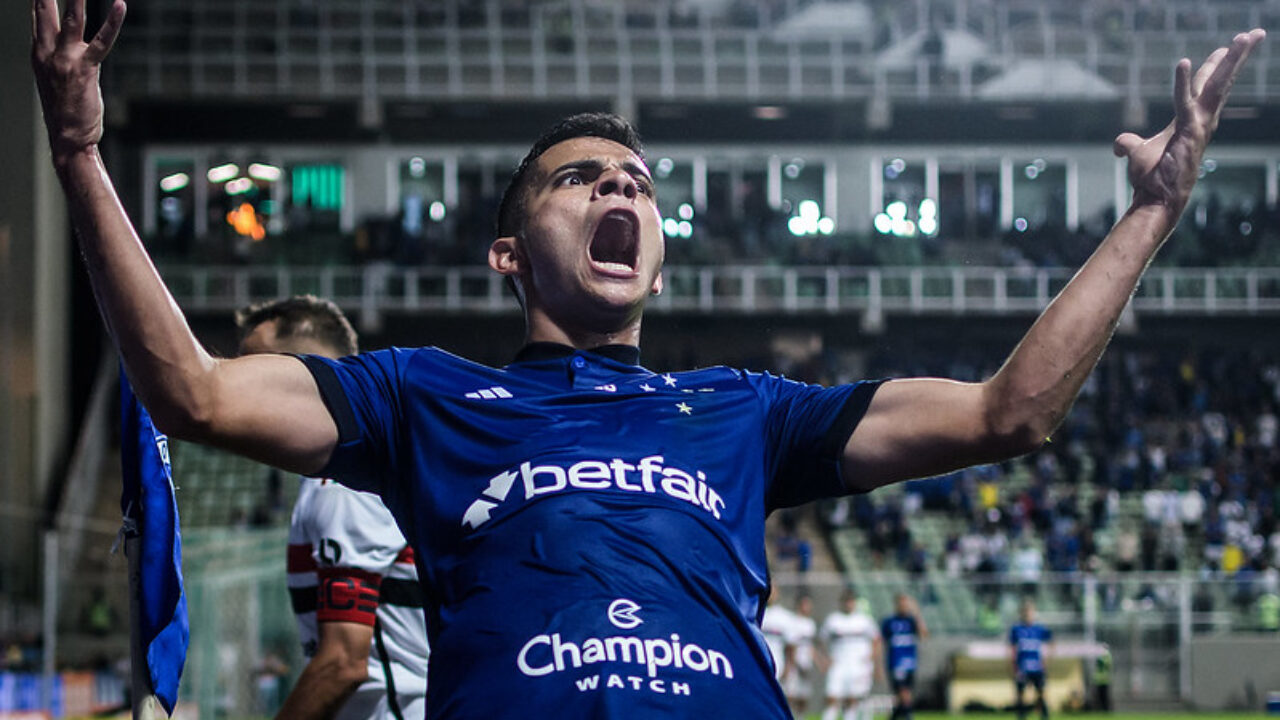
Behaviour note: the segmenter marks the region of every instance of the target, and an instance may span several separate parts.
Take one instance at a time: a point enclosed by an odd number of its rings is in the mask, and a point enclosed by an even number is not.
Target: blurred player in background
[[[880,628],[887,652],[887,664],[890,684],[894,694],[894,706],[890,720],[911,720],[913,708],[913,693],[915,676],[918,665],[918,642],[928,638],[928,629],[914,600],[905,593],[898,593],[895,597],[895,614],[883,620]]]
[[[794,665],[795,646],[792,642],[794,614],[779,602],[777,588],[771,588],[769,598],[761,622],[761,628],[767,646],[772,656],[775,667],[775,677],[780,681],[791,672]]]
[[[289,589],[304,653],[309,661],[276,717],[284,719],[333,718],[340,720],[400,720],[424,717],[428,652],[421,591],[413,554],[388,510],[375,495],[351,490],[329,479],[302,477],[291,520],[287,564]],[[240,354],[277,353],[312,354],[335,358],[357,353],[357,335],[336,304],[310,296],[298,296],[247,307],[236,314],[242,334]]]
[[[870,720],[872,714],[864,704],[871,692],[874,680],[884,676],[880,662],[882,647],[879,631],[873,618],[859,608],[857,592],[850,587],[841,596],[841,609],[830,614],[824,621],[818,635],[830,660],[826,683],[826,705],[822,720]]]
[[[791,620],[791,628],[790,643],[792,647],[792,661],[790,670],[782,679],[783,689],[791,706],[797,715],[804,715],[813,692],[813,679],[817,671],[817,655],[815,645],[817,637],[817,625],[813,615],[813,607],[812,598],[806,593],[801,593],[797,598]]]
[[[1017,717],[1021,720],[1026,716],[1027,710],[1024,699],[1025,688],[1029,685],[1036,690],[1036,704],[1042,720],[1047,720],[1049,715],[1045,694],[1047,674],[1047,662],[1051,654],[1052,633],[1047,627],[1036,622],[1034,602],[1025,598],[1020,609],[1020,622],[1012,627],[1009,634],[1010,657],[1015,685],[1015,698]]]

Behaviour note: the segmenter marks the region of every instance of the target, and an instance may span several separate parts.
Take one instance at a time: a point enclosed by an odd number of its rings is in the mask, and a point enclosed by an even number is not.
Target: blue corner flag
[[[184,666],[189,638],[189,629],[181,566],[181,546],[177,508],[170,468],[167,437],[157,432],[147,411],[136,398],[122,369],[120,374],[122,419],[121,430],[121,449],[123,476],[122,509],[127,527],[140,535],[141,557],[140,587],[135,590],[139,596],[140,616],[132,620],[139,623],[153,691],[167,713],[172,714],[177,698],[179,680]]]

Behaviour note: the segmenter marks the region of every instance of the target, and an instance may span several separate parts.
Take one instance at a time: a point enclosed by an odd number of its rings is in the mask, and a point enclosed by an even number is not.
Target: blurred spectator
[[[1011,573],[1019,584],[1023,595],[1035,595],[1037,585],[1040,581],[1043,564],[1042,554],[1028,540],[1022,540],[1013,555],[1011,566]]]

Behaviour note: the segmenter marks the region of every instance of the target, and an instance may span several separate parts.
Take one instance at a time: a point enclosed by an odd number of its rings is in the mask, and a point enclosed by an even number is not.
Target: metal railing
[[[886,314],[985,314],[1006,315],[1039,313],[1070,279],[1075,271],[1066,268],[1022,269],[991,267],[863,267],[689,266],[665,268],[665,292],[649,301],[649,312],[715,314],[863,313],[876,317]],[[258,300],[307,293],[327,297],[369,321],[387,313],[516,313],[515,299],[505,290],[502,277],[483,267],[305,266],[254,267],[173,265],[162,267],[162,274],[181,306],[193,312],[229,312]],[[1223,315],[1280,315],[1280,268],[1159,268],[1149,270],[1131,304],[1138,314]]]
[[[583,0],[536,4],[450,0],[422,4],[383,0],[151,0],[131,23],[107,69],[112,92],[128,96],[251,98],[439,99],[616,98],[680,100],[866,98],[975,98],[983,80],[1022,59],[1070,60],[1132,98],[1168,98],[1171,66],[1180,56],[1201,57],[1240,28],[1275,25],[1280,14],[1275,2],[1202,2],[1176,0],[1140,10],[1105,0],[1053,3],[1028,0],[916,0],[875,15],[866,9],[869,24],[817,33],[786,33],[786,20],[811,3],[793,2],[780,19],[758,10],[739,18],[702,10],[685,17],[672,2],[591,3]],[[934,66],[923,56],[904,62],[883,58],[884,46],[915,42],[932,28],[930,17],[944,17],[943,31],[965,33],[985,49],[977,58]],[[1275,98],[1280,60],[1265,43],[1235,88],[1239,100]]]

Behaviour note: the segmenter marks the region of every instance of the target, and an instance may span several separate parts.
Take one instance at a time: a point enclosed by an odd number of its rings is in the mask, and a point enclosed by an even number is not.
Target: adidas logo
[[[512,393],[500,386],[488,388],[466,393],[465,397],[469,399],[504,399],[514,397]]]

